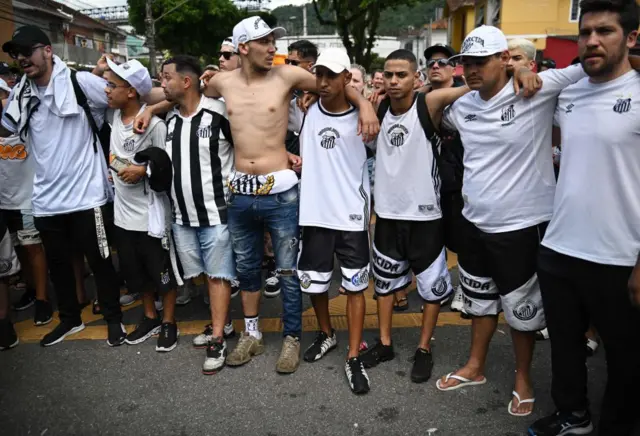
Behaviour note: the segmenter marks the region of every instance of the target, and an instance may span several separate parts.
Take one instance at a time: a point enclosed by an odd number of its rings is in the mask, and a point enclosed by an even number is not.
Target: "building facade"
[[[341,48],[346,51],[341,39],[337,34],[332,35],[287,35],[277,41],[277,53],[283,55],[288,54],[288,46],[294,42],[303,39],[309,40],[317,46],[320,52],[324,49],[332,47]],[[396,37],[389,37],[381,36],[376,38],[372,52],[381,57],[385,57],[395,50],[401,48],[400,40]]]

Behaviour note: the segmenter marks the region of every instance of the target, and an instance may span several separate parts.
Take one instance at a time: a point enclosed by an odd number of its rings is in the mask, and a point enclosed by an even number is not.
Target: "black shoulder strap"
[[[77,102],[83,109],[85,113],[90,126],[93,133],[93,144],[94,152],[98,153],[97,141],[99,137],[99,130],[91,112],[91,110],[88,104],[87,98],[85,94],[80,86],[76,76],[76,71],[71,70],[70,74],[74,92],[76,97]]]
[[[432,148],[433,156],[439,168],[440,167],[441,161],[440,150],[441,140],[434,127],[427,108],[426,99],[426,93],[419,92],[417,98],[417,107],[418,117],[428,140],[431,144]]]
[[[390,107],[390,99],[386,96],[380,103],[378,109],[377,114],[380,124],[382,124],[384,117],[389,109]]]

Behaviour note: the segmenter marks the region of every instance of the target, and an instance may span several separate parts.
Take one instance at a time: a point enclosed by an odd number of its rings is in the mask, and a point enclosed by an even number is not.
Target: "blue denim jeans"
[[[272,240],[277,272],[280,280],[283,309],[283,334],[301,337],[302,295],[296,271],[300,232],[298,223],[299,211],[298,185],[289,190],[278,194],[262,196],[231,194],[228,203],[228,226],[231,234],[237,267],[237,274],[241,291],[258,292],[262,289],[262,275],[261,268],[264,251],[264,230],[269,231]]]

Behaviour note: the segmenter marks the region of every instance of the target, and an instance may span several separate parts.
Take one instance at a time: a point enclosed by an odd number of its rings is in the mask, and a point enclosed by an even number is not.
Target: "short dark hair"
[[[198,59],[192,56],[186,55],[177,55],[164,61],[162,65],[161,70],[166,65],[175,64],[177,72],[181,74],[192,74],[199,78],[203,73],[202,68]]]
[[[288,48],[288,52],[296,51],[300,57],[305,58],[312,58],[315,62],[318,57],[318,50],[317,46],[310,41],[306,40],[300,40],[291,44]]]
[[[582,0],[580,3],[580,17],[579,22],[582,23],[582,18],[586,13],[601,12],[610,12],[617,13],[619,22],[626,36],[640,27],[640,20],[639,16],[640,10],[636,0]]]
[[[395,60],[401,60],[408,61],[413,69],[417,71],[417,60],[415,56],[411,51],[404,49],[399,49],[394,51],[387,56],[386,61]]]

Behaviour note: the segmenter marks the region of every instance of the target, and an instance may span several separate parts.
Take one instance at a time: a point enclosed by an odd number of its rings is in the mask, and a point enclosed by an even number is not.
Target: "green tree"
[[[216,58],[221,44],[224,38],[232,35],[233,27],[241,20],[253,14],[245,10],[240,10],[229,0],[190,0],[165,16],[155,24],[156,38],[156,47],[158,51],[166,50],[173,54],[189,54],[202,59],[205,63],[209,63]],[[145,0],[128,0],[129,8],[129,22],[141,36],[145,34]],[[157,18],[177,5],[184,0],[154,0],[152,8],[153,17]],[[276,18],[267,13],[259,13],[267,23],[274,26],[277,22]]]

